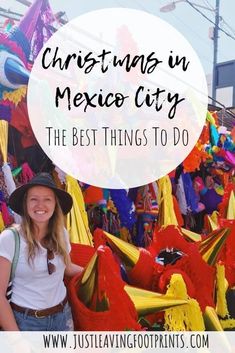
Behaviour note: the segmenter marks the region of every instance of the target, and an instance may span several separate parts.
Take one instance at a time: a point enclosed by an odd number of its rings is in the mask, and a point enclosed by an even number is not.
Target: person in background
[[[198,176],[193,179],[193,186],[196,196],[197,200],[197,206],[198,204],[196,211],[198,213],[203,211],[204,209],[205,211],[205,206],[201,201],[200,203],[201,198],[200,194],[201,192],[205,187],[203,181],[201,177]]]
[[[72,263],[69,254],[71,249],[68,234],[64,226],[64,215],[68,213],[72,206],[72,197],[66,192],[57,188],[51,176],[45,172],[36,176],[28,183],[18,188],[10,195],[9,204],[12,209],[22,217],[21,224],[16,226],[20,241],[20,250],[12,288],[11,302],[7,301],[6,294],[10,276],[12,262],[15,251],[15,238],[11,229],[5,229],[0,236],[0,266],[1,270],[0,293],[0,325],[4,331],[64,331],[73,329],[71,310],[67,300],[66,288],[63,281],[64,275],[73,276],[84,271],[81,267]]]
[[[201,201],[205,206],[205,213],[209,215],[211,215],[213,212],[214,211],[218,210],[218,206],[219,204],[222,200],[222,196],[217,193],[215,189],[215,183],[213,178],[212,175],[208,174],[205,178],[205,187],[202,191],[201,189]]]
[[[194,231],[198,233],[201,233],[203,229],[204,225],[205,206],[201,201],[201,196],[200,194],[201,192],[204,188],[205,187],[202,179],[200,176],[196,176],[193,180],[193,187],[195,192],[196,198],[197,207],[195,211],[194,216],[195,223],[193,229],[192,227],[192,231]]]

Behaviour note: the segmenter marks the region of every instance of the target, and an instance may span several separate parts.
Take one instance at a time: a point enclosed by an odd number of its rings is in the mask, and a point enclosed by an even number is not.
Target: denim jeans
[[[71,311],[70,307],[67,302],[64,308],[61,312],[52,315],[46,316],[48,317],[37,318],[33,316],[27,315],[27,310],[25,313],[21,313],[14,310],[13,311],[15,319],[20,331],[73,331],[73,323]]]

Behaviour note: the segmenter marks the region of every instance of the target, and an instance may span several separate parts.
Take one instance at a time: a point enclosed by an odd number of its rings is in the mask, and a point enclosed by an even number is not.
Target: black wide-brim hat
[[[23,198],[25,194],[31,187],[38,186],[43,186],[52,189],[57,197],[61,207],[63,214],[67,214],[71,210],[73,202],[71,195],[65,191],[61,189],[57,188],[55,183],[50,174],[46,173],[40,173],[31,179],[28,183],[21,186],[16,189],[10,196],[9,201],[9,205],[12,210],[20,215],[23,215]]]

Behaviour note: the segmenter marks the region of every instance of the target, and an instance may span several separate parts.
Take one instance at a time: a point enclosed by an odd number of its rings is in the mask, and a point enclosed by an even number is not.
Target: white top
[[[16,304],[23,307],[30,308],[38,310],[48,308],[58,304],[66,297],[66,288],[63,281],[65,266],[61,255],[55,255],[54,259],[50,260],[50,262],[54,263],[56,267],[56,271],[50,275],[48,274],[47,261],[47,250],[39,244],[39,251],[37,251],[33,262],[28,263],[28,257],[27,244],[21,230],[19,230],[20,240],[20,250],[19,257],[13,281],[12,294],[11,301]],[[12,262],[14,255],[15,243],[13,231],[6,229],[0,235],[0,255]],[[70,252],[71,248],[67,231],[65,229],[65,237],[68,253]]]

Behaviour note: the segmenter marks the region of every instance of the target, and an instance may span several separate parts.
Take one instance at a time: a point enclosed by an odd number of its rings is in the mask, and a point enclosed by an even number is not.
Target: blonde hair
[[[64,216],[58,199],[55,193],[55,199],[56,203],[54,212],[52,216],[49,221],[48,226],[47,234],[43,240],[43,246],[62,256],[65,264],[67,265],[69,260],[68,254],[66,248],[66,244],[64,234]],[[36,252],[39,248],[38,244],[35,238],[35,225],[29,215],[27,209],[26,201],[27,199],[27,192],[26,192],[23,199],[23,212],[21,226],[24,235],[28,246],[28,262],[33,261],[36,254]]]

